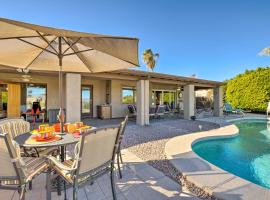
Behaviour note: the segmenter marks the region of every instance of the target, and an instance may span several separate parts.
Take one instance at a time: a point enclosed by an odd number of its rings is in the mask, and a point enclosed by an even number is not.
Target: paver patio
[[[179,185],[175,182],[166,176],[162,173],[150,166],[144,162],[132,153],[124,149],[123,154],[123,158],[126,163],[122,166],[123,174],[123,179],[116,178],[117,192],[118,200],[127,200],[150,199],[160,200],[165,199],[188,199],[192,200],[199,199],[186,191],[182,191]],[[107,200],[112,199],[109,177],[108,175],[104,175],[97,180],[93,185],[88,185],[80,189],[78,195],[78,199],[83,200]],[[46,200],[45,178],[45,174],[43,174],[33,181],[33,187],[32,191],[27,191],[26,196],[27,200]],[[9,191],[1,190],[0,195],[1,199],[12,200],[18,200],[18,193],[13,191]],[[56,200],[64,199],[63,193],[60,197],[56,193],[52,193],[52,199],[58,199]],[[72,199],[72,192],[69,188],[68,193],[68,199]]]

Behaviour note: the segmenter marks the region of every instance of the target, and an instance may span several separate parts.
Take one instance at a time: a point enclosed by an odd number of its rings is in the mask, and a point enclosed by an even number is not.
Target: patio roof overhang
[[[138,70],[134,70],[128,69],[130,70],[122,70],[112,71],[111,73],[123,75],[128,76],[126,75],[131,76],[140,77],[140,79],[148,79],[152,82],[163,83],[171,84],[175,84],[181,86],[192,84],[198,87],[203,87],[208,88],[217,87],[223,84],[223,82],[214,81],[188,77],[172,75],[168,74],[153,72],[149,72]]]
[[[89,77],[106,80],[111,80],[109,79],[118,80],[123,80],[136,81],[144,79],[148,79],[153,83],[167,84],[172,85],[183,86],[191,84],[194,85],[196,90],[201,89],[207,89],[217,87],[223,85],[223,82],[214,81],[195,78],[186,77],[160,73],[154,72],[149,72],[138,70],[132,70],[129,69],[125,70],[120,70],[108,72],[94,73],[81,73],[81,75],[85,77]],[[31,71],[31,74],[45,75],[52,76],[54,75],[57,76],[57,72],[45,71]],[[8,67],[4,66],[0,66],[0,71],[10,73],[17,74],[17,71]]]

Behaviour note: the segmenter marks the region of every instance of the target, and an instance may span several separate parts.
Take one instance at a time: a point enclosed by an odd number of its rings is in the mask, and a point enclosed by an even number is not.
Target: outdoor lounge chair
[[[94,180],[104,174],[110,172],[111,185],[113,198],[115,200],[116,198],[114,180],[114,162],[116,154],[118,150],[118,142],[120,135],[119,126],[111,127],[98,129],[94,130],[88,130],[81,136],[80,140],[76,145],[74,153],[76,154],[74,160],[67,160],[62,163],[54,157],[50,156],[48,157],[48,161],[51,167],[50,168],[55,170],[64,180],[65,198],[66,196],[66,182],[73,185],[73,200],[77,199],[78,188],[83,186],[88,183],[93,183]],[[50,198],[50,184],[47,184],[48,193],[47,194]],[[47,183],[50,183],[51,179],[49,172],[47,178]]]
[[[163,105],[159,105],[156,112],[156,116],[159,117],[164,116],[165,112],[165,106]]]
[[[149,109],[149,116],[150,118],[154,118],[156,115],[156,106],[150,106]]]
[[[18,190],[19,194],[19,199],[24,200],[25,198],[26,184],[30,182],[33,178],[41,173],[47,169],[48,165],[43,158],[24,158],[20,157],[20,149],[15,147],[9,134],[5,133],[0,133],[0,164],[1,168],[0,173],[0,189],[7,190]]]
[[[116,153],[117,155],[117,162],[119,174],[120,179],[122,178],[122,174],[120,166],[120,160],[123,165],[123,162],[121,152],[121,145],[122,141],[125,131],[126,126],[128,121],[128,116],[126,116],[124,121],[121,122],[119,130],[120,134],[119,132],[118,148]]]
[[[241,114],[243,117],[245,115],[242,109],[235,109],[231,106],[232,105],[228,103],[224,103],[223,110],[225,114]]]
[[[173,116],[174,115],[174,111],[173,111],[168,103],[166,104],[165,105],[165,112],[164,113],[169,116]]]

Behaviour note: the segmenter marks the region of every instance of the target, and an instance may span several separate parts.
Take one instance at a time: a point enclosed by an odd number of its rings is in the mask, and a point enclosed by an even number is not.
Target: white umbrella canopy
[[[59,65],[62,65],[62,71],[71,72],[100,72],[109,71],[134,67],[139,65],[138,58],[138,39],[135,38],[119,37],[104,35],[85,33],[47,27],[0,18],[0,64],[11,67],[22,68],[26,68],[34,70],[59,71]]]
[[[123,37],[86,33],[47,27],[6,19],[0,17],[0,64],[9,67],[38,71],[59,71],[59,93],[60,105],[59,120],[61,124],[61,127],[63,127],[64,116],[62,110],[62,72],[88,72],[92,73],[99,72],[110,71],[139,66],[138,55],[138,39],[134,38]]]

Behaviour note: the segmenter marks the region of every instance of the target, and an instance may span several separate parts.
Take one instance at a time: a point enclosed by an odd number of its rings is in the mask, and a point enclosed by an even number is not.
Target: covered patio
[[[181,112],[184,119],[190,119],[191,116],[196,116],[196,106],[195,91],[200,90],[213,90],[213,116],[223,116],[223,94],[222,83],[220,82],[198,79],[158,73],[150,72],[146,72],[135,70],[123,70],[110,73],[117,75],[117,78],[124,80],[133,80],[134,84],[136,83],[136,123],[139,125],[149,125],[149,120],[151,116],[150,106],[158,107],[158,105],[162,105],[166,104],[172,105],[170,109],[176,111],[181,118]],[[174,96],[170,98],[170,102],[164,101],[164,96],[158,97],[157,92],[164,94],[164,92],[170,93]]]
[[[101,117],[99,111],[100,106],[108,109],[106,119],[122,118],[128,114],[135,117],[137,125],[149,125],[149,120],[153,115],[151,108],[158,108],[158,106],[166,105],[170,107],[169,117],[173,115],[179,118],[190,119],[191,116],[196,116],[196,98],[195,93],[200,90],[212,90],[213,98],[213,106],[210,113],[215,116],[222,116],[223,96],[222,83],[218,82],[163,74],[150,72],[146,72],[135,70],[118,70],[118,71],[90,74],[92,73],[63,73],[64,82],[63,87],[63,106],[66,112],[66,122],[78,121],[89,118],[89,119]],[[20,117],[27,109],[31,110],[33,101],[41,96],[33,96],[28,90],[43,87],[42,108],[46,113],[45,119],[50,122],[49,115],[50,110],[54,110],[59,108],[58,87],[58,74],[54,72],[37,72],[33,71],[28,74],[32,77],[26,83],[22,78],[22,74],[5,66],[1,66],[0,85],[7,88],[10,86],[9,92],[10,96],[15,95],[20,97],[19,101],[13,102],[7,97],[7,105],[11,104],[17,108],[12,112],[4,111],[7,113],[6,117]],[[129,112],[128,105],[135,105],[137,109],[133,115]],[[13,90],[12,85],[19,86],[18,90]]]

